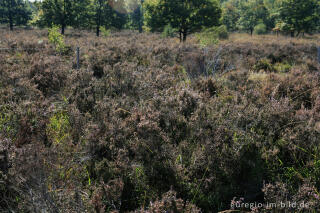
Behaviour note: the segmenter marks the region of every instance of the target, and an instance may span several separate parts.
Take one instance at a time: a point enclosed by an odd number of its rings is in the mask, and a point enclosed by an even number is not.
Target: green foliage
[[[254,27],[254,33],[258,35],[266,34],[267,31],[266,26],[264,23],[261,23],[257,25]]]
[[[104,27],[100,27],[100,30],[103,36],[105,37],[109,37],[111,34],[111,29],[108,29],[108,30]]]
[[[52,143],[56,145],[63,144],[65,141],[70,135],[71,125],[70,127],[69,117],[67,113],[63,111],[58,111],[60,112],[57,112],[50,118],[49,123],[46,130],[48,136]]]
[[[222,6],[222,23],[227,27],[228,31],[233,32],[238,30],[238,28],[237,23],[240,17],[240,12],[237,4],[239,0],[228,0],[230,1],[226,1]]]
[[[132,1],[127,1],[129,14],[128,19],[128,23],[129,27],[140,31],[138,32],[142,32],[143,24],[144,24],[143,21],[144,17],[143,16],[143,12],[142,5],[143,1],[137,0],[130,0]]]
[[[229,34],[226,26],[224,25],[222,25],[218,27],[215,27],[215,31],[219,39],[224,40],[222,39],[227,39],[229,38]]]
[[[145,16],[146,24],[150,27],[152,31],[161,31],[168,24],[177,29],[180,34],[181,41],[185,41],[188,35],[193,32],[199,30],[204,27],[210,27],[215,26],[219,24],[219,20],[221,16],[221,10],[219,4],[216,0],[184,0],[179,2],[168,0],[147,0],[144,4],[145,12]]]
[[[169,24],[165,26],[163,31],[162,33],[162,37],[167,38],[167,37],[171,37],[171,38],[176,36],[176,34],[177,30],[173,28],[171,28],[173,27]]]
[[[0,24],[4,23],[9,25],[11,30],[12,30],[14,25],[26,25],[31,18],[31,11],[30,7],[27,2],[26,2],[22,0],[1,0],[0,3]]]
[[[278,32],[281,31],[291,33],[292,37],[296,33],[301,33],[305,32],[310,33],[314,32],[319,29],[320,17],[320,3],[316,0],[274,0],[227,0],[222,5],[223,14],[222,15],[222,21],[227,27],[229,31],[242,30],[248,31],[252,34],[256,26],[262,23],[266,26],[266,31],[273,29]]]
[[[67,26],[70,25],[73,19],[72,10],[73,2],[64,0],[45,0],[42,2],[41,9],[42,10],[41,17],[41,22],[46,26],[52,27],[52,25],[59,25],[61,28],[61,33],[64,34],[64,31]]]
[[[117,1],[113,0],[108,1],[98,0],[93,0],[92,3],[91,7],[92,15],[92,21],[93,25],[96,29],[96,35],[99,36],[100,32],[100,27],[103,26],[107,28],[114,27],[118,29],[122,29],[125,24],[127,20],[127,18],[125,6],[125,2],[122,0]]]
[[[259,20],[265,20],[268,14],[268,12],[264,5],[262,0],[250,0],[246,1],[242,1],[240,5],[240,17],[238,21],[238,24],[240,29],[249,31],[252,36],[254,28],[257,24],[258,24]]]
[[[186,85],[190,85],[191,84],[191,80],[189,75],[188,74],[186,70],[183,66],[179,66],[181,67],[178,67],[178,72],[182,75],[181,77],[183,81],[184,81]]]
[[[262,59],[260,60],[254,65],[253,69],[256,71],[261,71],[259,70],[268,71],[273,71],[273,65],[266,59]]]
[[[208,28],[199,33],[196,34],[196,38],[197,38],[201,46],[205,46],[217,44],[220,41],[218,40],[228,39],[229,35],[226,26],[222,25],[223,26]]]
[[[17,124],[17,119],[15,115],[6,108],[8,107],[2,106],[0,108],[0,133],[2,133],[2,134],[12,138],[13,137],[17,134],[18,125]]]
[[[283,31],[290,32],[292,37],[296,31],[298,34],[302,32],[306,32],[310,33],[314,31],[317,26],[317,22],[319,19],[319,5],[317,0],[282,0],[280,10],[280,21],[283,23],[282,28]]]
[[[217,44],[219,41],[216,33],[211,31],[206,31],[206,30],[202,32],[196,34],[196,37],[200,44],[200,46],[205,47],[205,46],[209,46]]]
[[[66,51],[66,46],[64,40],[64,36],[60,33],[59,32],[59,26],[54,25],[49,29],[48,30],[48,36],[49,42],[55,46],[56,50],[60,53],[62,53]]]
[[[274,69],[278,72],[282,73],[286,73],[290,71],[292,67],[293,66],[288,63],[277,63],[274,65]]]

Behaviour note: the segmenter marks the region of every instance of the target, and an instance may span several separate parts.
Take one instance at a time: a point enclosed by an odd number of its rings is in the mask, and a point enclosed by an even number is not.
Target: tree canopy
[[[178,1],[166,0],[147,0],[144,5],[146,12],[145,19],[147,24],[151,29],[152,31],[161,30],[168,24],[177,29],[180,36],[180,40],[186,41],[187,35],[200,29],[204,27],[209,27],[219,25],[219,20],[221,16],[221,9],[218,2],[215,0],[182,0]]]
[[[16,25],[35,25],[41,27],[50,27],[53,25],[60,25],[62,34],[68,26],[75,28],[95,30],[97,36],[99,36],[101,27],[109,28],[138,30],[140,32],[147,30],[160,32],[166,29],[170,26],[179,37],[181,41],[185,41],[190,34],[201,30],[205,28],[209,28],[223,24],[230,32],[240,31],[244,31],[248,32],[252,35],[255,29],[262,29],[259,33],[274,31],[294,36],[300,35],[302,33],[309,33],[320,32],[320,0],[201,0],[45,0],[31,3],[27,0],[0,0],[0,24],[7,23],[11,30]]]
[[[294,33],[300,34],[302,32],[311,32],[316,29],[317,25],[318,17],[319,19],[317,11],[318,13],[317,7],[319,6],[317,0],[282,0],[280,10],[280,18],[283,23],[283,29],[290,32],[292,37],[293,35],[294,37]]]
[[[22,0],[1,0],[0,3],[0,23],[8,23],[11,31],[12,30],[13,30],[14,25],[25,25],[31,18],[31,10],[28,6],[27,3]]]
[[[230,31],[244,30],[248,31],[252,34],[253,30],[257,25],[262,24],[266,25],[266,26],[269,31],[273,30],[291,34],[291,36],[299,35],[302,32],[313,33],[311,32],[319,31],[319,26],[320,20],[319,16],[320,12],[320,1],[314,0],[227,0],[222,4],[223,16],[222,21]]]

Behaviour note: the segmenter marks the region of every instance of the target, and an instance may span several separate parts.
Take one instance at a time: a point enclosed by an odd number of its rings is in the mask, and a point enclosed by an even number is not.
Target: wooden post
[[[81,68],[80,67],[79,61],[80,55],[80,49],[78,46],[76,50],[77,64],[77,69]]]

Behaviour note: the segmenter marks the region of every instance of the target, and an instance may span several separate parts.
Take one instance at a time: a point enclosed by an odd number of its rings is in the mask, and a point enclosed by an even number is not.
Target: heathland
[[[320,186],[320,68],[317,56],[319,37],[293,38],[272,35],[252,36],[241,34],[232,34],[228,39],[206,47],[199,45],[196,37],[191,37],[184,44],[175,38],[164,38],[157,34],[125,31],[112,33],[98,38],[87,32],[67,31],[63,42],[48,39],[48,32],[44,30],[17,30],[10,32],[0,29],[0,206],[2,212],[214,212],[232,209],[232,204],[256,202],[263,203],[296,202],[298,207],[279,211],[317,211],[320,206],[319,190]],[[277,205],[272,211],[263,206],[256,209],[236,209],[260,212],[276,211]],[[75,51],[80,46],[80,57],[78,70]],[[298,205],[303,202],[309,205]]]

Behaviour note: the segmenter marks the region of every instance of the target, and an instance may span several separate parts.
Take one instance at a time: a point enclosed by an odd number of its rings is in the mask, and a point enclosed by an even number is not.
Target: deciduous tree
[[[293,38],[295,35],[296,31],[298,36],[301,32],[305,32],[309,33],[316,29],[319,14],[317,14],[317,10],[319,5],[317,0],[282,0],[280,10],[280,16],[281,20],[284,24],[282,29],[289,32]]]
[[[242,1],[240,5],[240,18],[238,22],[238,24],[240,28],[241,29],[249,31],[252,36],[254,28],[259,22],[260,21],[264,21],[268,15],[268,12],[264,5],[262,0],[249,0],[247,1]]]
[[[14,25],[25,25],[31,18],[31,10],[29,10],[26,3],[22,0],[1,0],[0,3],[0,23],[8,23],[11,31],[12,30],[13,30]]]
[[[177,29],[180,37],[180,41],[186,41],[187,36],[191,33],[199,30],[204,27],[211,27],[219,24],[219,20],[221,16],[221,9],[218,1],[214,0],[178,0],[176,1],[172,0],[146,0],[144,6],[146,13],[145,18],[147,25],[154,31],[162,30],[167,24],[171,24],[172,27]]]

